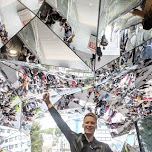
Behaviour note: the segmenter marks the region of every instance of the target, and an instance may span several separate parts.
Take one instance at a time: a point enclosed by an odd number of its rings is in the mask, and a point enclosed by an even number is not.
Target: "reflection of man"
[[[136,9],[131,13],[136,16],[136,15],[141,17],[142,19],[143,17],[143,23],[142,21],[143,27],[143,29],[148,30],[150,30],[152,27],[152,0],[145,0],[145,4],[142,5],[145,5],[141,8],[144,9],[142,11],[137,9]]]
[[[60,129],[67,139],[69,141],[70,145],[71,152],[112,152],[112,151],[108,145],[104,143],[97,141],[94,136],[95,129],[97,128],[97,118],[94,113],[89,113],[85,115],[84,120],[82,126],[84,128],[84,132],[86,133],[82,134],[83,133],[78,134],[72,131],[69,127],[63,120],[60,115],[53,106],[51,102],[50,103],[49,95],[47,92],[45,95],[44,93],[43,99],[48,107],[50,109],[48,109],[50,113]]]

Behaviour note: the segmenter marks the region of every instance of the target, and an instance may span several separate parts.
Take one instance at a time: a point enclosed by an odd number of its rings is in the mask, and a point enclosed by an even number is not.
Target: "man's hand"
[[[45,102],[49,109],[50,108],[53,106],[51,102],[50,103],[49,93],[45,93],[43,96],[43,101],[45,101]]]

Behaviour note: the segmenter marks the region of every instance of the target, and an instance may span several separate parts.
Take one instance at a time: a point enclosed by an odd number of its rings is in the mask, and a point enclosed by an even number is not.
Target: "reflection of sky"
[[[128,135],[126,142],[127,143],[132,146],[134,145],[135,139],[135,135]]]

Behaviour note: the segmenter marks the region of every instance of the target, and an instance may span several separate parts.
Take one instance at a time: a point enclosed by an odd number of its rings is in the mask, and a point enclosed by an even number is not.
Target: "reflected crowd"
[[[57,10],[48,4],[46,3],[44,3],[41,7],[38,13],[38,15],[43,22],[51,29],[53,30],[53,25],[55,26],[59,26],[61,29],[61,31],[64,30],[64,37],[61,37],[61,38],[65,43],[66,45],[70,46],[71,42],[72,43],[75,36],[74,31],[73,31],[71,26],[69,24],[66,18],[62,17],[64,16],[62,15],[58,12],[57,11]]]
[[[8,40],[8,32],[7,32],[5,24],[4,25],[1,21],[0,23],[0,36],[2,44],[5,44]]]
[[[152,66],[152,61],[151,48],[149,48],[149,44],[151,44],[151,39],[145,44],[138,47],[132,52],[127,52],[129,53],[124,54],[117,59],[110,63],[106,66],[96,72],[96,82],[99,84],[98,89],[99,95],[101,90],[102,90],[120,98],[114,102],[110,102],[104,99],[100,98],[97,99],[97,104],[96,106],[98,110],[98,115],[106,121],[106,123],[110,130],[113,137],[117,136],[121,134],[122,135],[126,130],[130,128],[134,121],[137,121],[138,119],[142,119],[152,114],[152,102],[150,97],[152,92],[151,88],[152,70],[151,72]],[[146,52],[141,54],[141,47],[143,48],[142,51]],[[133,57],[134,54],[134,59]]]

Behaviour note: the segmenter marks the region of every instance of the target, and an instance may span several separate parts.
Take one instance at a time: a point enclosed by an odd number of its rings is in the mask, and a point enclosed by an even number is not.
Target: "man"
[[[43,99],[48,107],[48,109],[50,113],[60,129],[67,139],[69,141],[70,145],[71,152],[112,152],[112,151],[108,145],[104,143],[97,141],[94,136],[95,129],[97,128],[97,118],[94,113],[89,113],[85,115],[84,120],[82,126],[84,128],[84,132],[86,133],[82,134],[83,133],[78,134],[72,131],[69,127],[64,121],[61,117],[59,113],[57,111],[53,106],[51,102],[50,101],[49,97],[49,93],[45,93],[43,97]]]
[[[141,16],[139,17],[143,18],[142,25],[143,25],[143,29],[148,30],[150,30],[152,27],[152,0],[145,0],[143,5],[142,6],[142,11],[137,9],[134,9],[132,13],[134,16]]]

